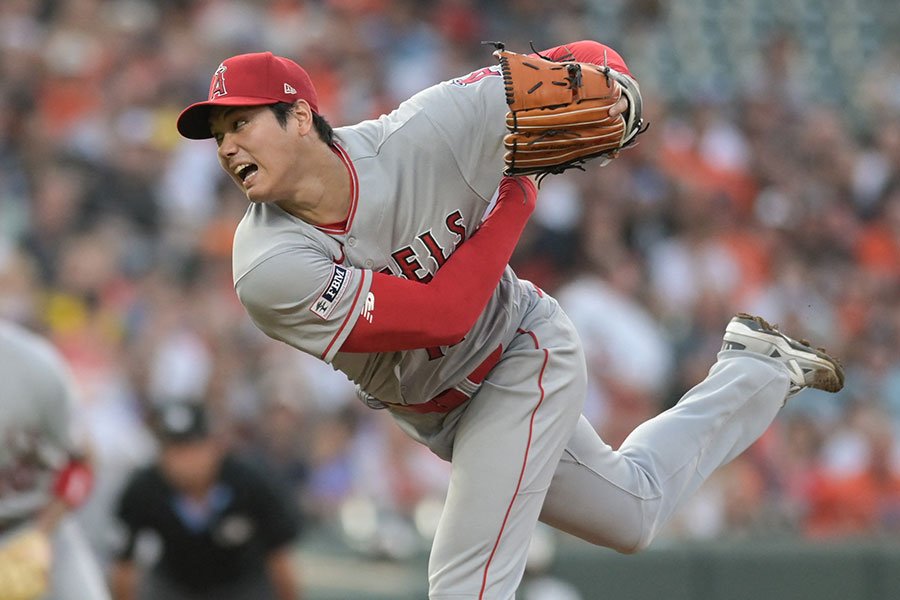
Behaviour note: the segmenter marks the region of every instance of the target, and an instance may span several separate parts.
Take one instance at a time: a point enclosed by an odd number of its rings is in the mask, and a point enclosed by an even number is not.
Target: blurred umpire
[[[299,530],[297,511],[271,479],[224,448],[224,442],[211,431],[206,413],[199,403],[167,403],[155,415],[155,427],[161,446],[157,462],[134,472],[119,497],[118,513],[124,532],[111,575],[113,593],[117,600],[295,600],[301,597],[295,571],[291,565],[291,549]]]

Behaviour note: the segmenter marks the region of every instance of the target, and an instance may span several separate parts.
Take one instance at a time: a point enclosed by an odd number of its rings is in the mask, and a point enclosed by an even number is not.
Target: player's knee
[[[652,536],[645,537],[643,535],[639,540],[637,544],[633,544],[627,547],[614,549],[621,554],[632,555],[647,549],[650,545],[652,540]]]
[[[646,549],[650,544],[652,537],[641,535],[637,539],[632,535],[613,538],[606,536],[601,540],[592,540],[598,545],[609,548],[621,554],[628,555],[636,554]]]
[[[652,540],[653,536],[642,530],[636,525],[628,528],[611,526],[606,526],[599,530],[593,530],[589,532],[581,531],[576,534],[583,539],[598,546],[609,548],[621,554],[629,555],[638,553],[648,548]]]
[[[638,541],[626,550],[621,552],[625,554],[635,554],[649,548],[652,542],[655,538],[660,529],[660,524],[654,519],[646,519],[644,524],[639,533]]]

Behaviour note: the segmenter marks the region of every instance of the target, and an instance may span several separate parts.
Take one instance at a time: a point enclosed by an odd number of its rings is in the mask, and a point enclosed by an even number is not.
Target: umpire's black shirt
[[[186,590],[195,592],[264,575],[266,559],[272,551],[293,541],[298,533],[299,525],[296,510],[258,469],[232,455],[226,455],[222,463],[217,483],[210,493],[208,509],[201,514],[176,490],[164,479],[158,467],[152,465],[136,471],[126,485],[120,499],[118,515],[125,528],[125,535],[118,559],[133,560],[137,538],[142,532],[155,531],[162,543],[161,554],[153,569],[157,575]]]

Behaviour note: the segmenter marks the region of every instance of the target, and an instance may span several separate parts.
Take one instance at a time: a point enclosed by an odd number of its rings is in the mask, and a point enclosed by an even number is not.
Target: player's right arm
[[[536,188],[530,179],[506,177],[501,181],[497,204],[478,230],[456,250],[427,284],[374,272],[370,294],[373,308],[370,312],[371,319],[359,319],[340,350],[347,352],[383,352],[457,344],[467,334],[483,311],[499,281],[525,225],[535,206]]]

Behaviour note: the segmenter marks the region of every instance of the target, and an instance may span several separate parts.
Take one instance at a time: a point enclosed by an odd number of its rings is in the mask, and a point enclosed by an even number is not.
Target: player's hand
[[[623,95],[618,102],[609,109],[609,114],[612,119],[622,114],[628,113],[629,105],[627,97]],[[620,153],[619,150],[608,154],[608,159],[613,159],[618,157]]]
[[[610,117],[615,117],[621,114],[627,113],[629,109],[628,99],[624,94],[618,102],[609,109],[609,113]]]

